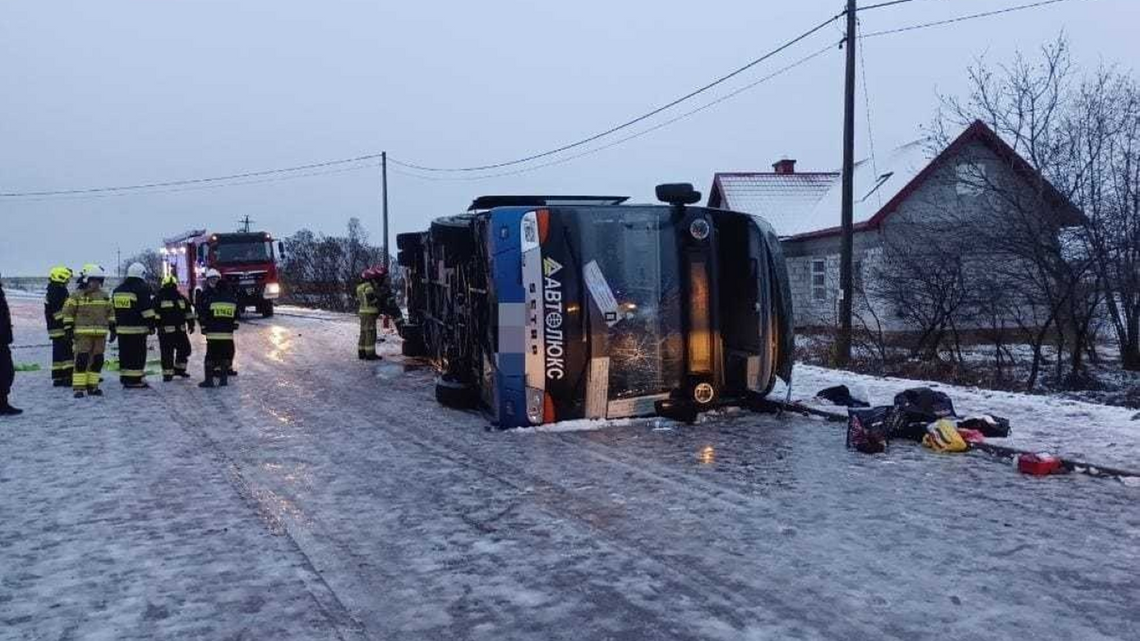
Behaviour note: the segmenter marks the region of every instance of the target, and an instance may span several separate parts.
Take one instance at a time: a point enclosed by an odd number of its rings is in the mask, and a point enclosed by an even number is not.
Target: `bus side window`
[[[197,261],[200,266],[205,266],[207,262],[208,245],[206,243],[198,244],[197,251]]]

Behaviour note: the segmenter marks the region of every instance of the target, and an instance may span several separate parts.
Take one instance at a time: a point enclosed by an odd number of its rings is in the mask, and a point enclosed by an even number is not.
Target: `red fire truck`
[[[264,317],[273,316],[274,300],[280,296],[281,290],[278,277],[277,261],[284,253],[283,244],[264,232],[211,233],[204,230],[193,230],[164,240],[164,276],[172,274],[178,279],[180,289],[196,303],[205,283],[205,272],[211,268],[216,269],[228,283],[238,300],[239,311],[252,306]]]

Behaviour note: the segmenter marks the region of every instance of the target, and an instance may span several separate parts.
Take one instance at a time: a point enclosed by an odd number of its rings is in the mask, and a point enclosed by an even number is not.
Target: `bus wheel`
[[[258,305],[259,312],[263,318],[271,318],[274,314],[274,303],[271,301],[265,301]]]
[[[454,409],[469,410],[477,407],[478,397],[476,388],[472,385],[440,377],[435,384],[435,393],[437,401],[443,406]]]

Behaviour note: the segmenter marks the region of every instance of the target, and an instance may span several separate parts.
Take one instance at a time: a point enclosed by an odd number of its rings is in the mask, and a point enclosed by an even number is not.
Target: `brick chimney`
[[[782,159],[772,165],[776,174],[781,175],[789,175],[795,173],[795,168],[796,160],[792,159]]]

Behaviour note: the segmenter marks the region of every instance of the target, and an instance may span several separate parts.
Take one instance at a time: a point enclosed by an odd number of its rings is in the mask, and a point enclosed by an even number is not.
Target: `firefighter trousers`
[[[147,353],[147,333],[138,333],[124,334],[120,333],[118,337],[119,349],[120,381],[124,384],[137,384],[142,382],[145,376],[145,372]]]
[[[230,339],[207,339],[207,347],[204,362],[205,374],[207,378],[220,377],[227,374],[231,368],[235,353],[234,340]]]
[[[359,315],[360,319],[360,336],[358,346],[358,352],[365,355],[375,355],[376,351],[377,331],[377,326],[378,314],[362,314]]]
[[[75,359],[72,380],[73,388],[78,391],[98,389],[100,381],[100,374],[104,365],[106,340],[106,335],[77,335],[74,344]]]
[[[172,376],[176,374],[183,374],[187,371],[188,360],[192,350],[188,335],[184,330],[167,333],[159,333],[159,340],[162,368],[162,375],[167,376]]]
[[[65,337],[62,336],[58,337],[52,337],[52,364],[51,377],[54,383],[65,382],[70,384],[72,378],[74,361],[73,346],[72,341]]]
[[[15,371],[10,349],[8,345],[0,345],[0,401],[6,401],[12,385],[14,381]]]

